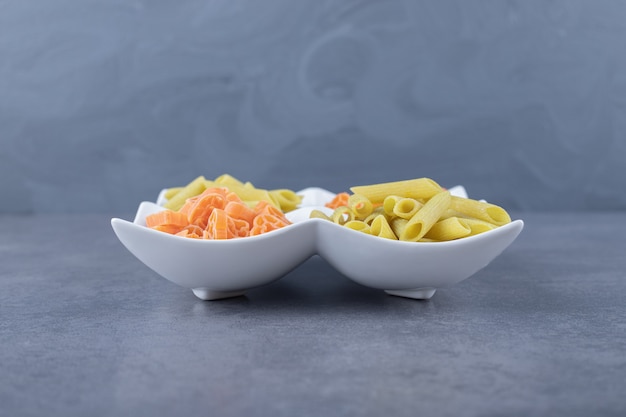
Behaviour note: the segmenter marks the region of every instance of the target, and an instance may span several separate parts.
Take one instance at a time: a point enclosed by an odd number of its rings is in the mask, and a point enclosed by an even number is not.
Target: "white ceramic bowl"
[[[124,246],[141,261],[158,274],[179,285],[192,289],[195,295],[204,300],[212,300],[242,295],[246,290],[268,284],[280,278],[315,254],[319,254],[345,276],[362,285],[383,290],[392,295],[418,299],[429,299],[438,288],[451,285],[468,278],[487,265],[514,241],[524,227],[523,220],[517,220],[488,232],[450,242],[403,242],[380,238],[349,229],[321,219],[308,219],[312,209],[333,212],[322,205],[335,195],[321,188],[312,187],[297,192],[304,197],[301,207],[286,214],[293,224],[278,230],[257,236],[220,241],[192,239],[171,235],[145,227],[145,216],[162,210],[163,191],[155,203],[141,202],[133,222],[117,218],[111,220],[114,231]],[[450,188],[451,194],[467,197],[463,186]]]

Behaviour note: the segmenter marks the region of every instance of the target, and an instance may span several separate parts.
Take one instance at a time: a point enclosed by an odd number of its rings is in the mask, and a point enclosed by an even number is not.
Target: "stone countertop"
[[[488,266],[460,284],[439,290],[429,301],[408,300],[358,285],[341,275],[316,255],[279,281],[247,292],[247,296],[215,301],[200,301],[193,293],[158,276],[130,254],[115,237],[107,215],[0,215],[0,416],[133,416],[140,415],[291,416],[462,416],[511,415],[581,416],[618,415],[626,412],[626,244],[626,213],[524,213],[525,229],[516,241]]]

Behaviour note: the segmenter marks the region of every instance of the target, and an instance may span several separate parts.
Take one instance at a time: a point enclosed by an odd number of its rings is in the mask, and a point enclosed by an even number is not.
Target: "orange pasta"
[[[207,222],[214,209],[223,209],[225,206],[225,201],[224,196],[216,193],[207,193],[196,200],[187,212],[188,219],[191,224],[196,224],[204,229],[207,225]]]
[[[210,188],[203,191],[203,192],[197,195],[187,199],[182,206],[178,211],[182,213],[188,214],[194,207],[198,201],[210,195],[216,195],[220,196],[225,200],[228,190],[224,188]]]
[[[229,239],[256,235],[268,232],[291,224],[282,211],[266,200],[259,201],[252,209],[235,193],[230,191],[225,187],[207,189],[198,195],[188,198],[178,211],[167,210],[147,216],[146,221],[147,226],[157,230],[183,237],[201,239]]]
[[[227,202],[242,202],[242,201],[238,194],[234,192],[229,192],[225,193],[225,198]]]
[[[289,224],[289,223],[279,217],[272,215],[268,213],[261,213],[255,217],[253,227],[250,231],[250,235],[254,236],[281,228]]]
[[[344,192],[337,194],[336,195],[331,201],[326,203],[325,207],[333,209],[335,209],[342,206],[348,206],[349,194],[350,193]]]
[[[283,212],[279,209],[271,205],[267,204],[260,212],[259,214],[265,214],[273,216],[283,221],[288,223],[288,221]]]
[[[209,239],[229,239],[228,219],[228,215],[222,210],[216,207],[211,213],[208,219],[207,225],[205,230],[207,231]]]
[[[252,227],[253,221],[257,214],[254,209],[250,208],[244,203],[240,201],[229,201],[226,205],[224,209],[227,214],[231,217],[237,219],[241,219],[247,222],[250,228]]]
[[[240,237],[244,237],[249,236],[250,228],[249,223],[245,220],[232,217],[229,217],[229,221],[228,225],[229,231],[229,238]]]
[[[184,227],[183,226],[169,225],[156,225],[158,226],[153,226],[152,229],[156,230],[170,234],[176,234],[180,232]]]
[[[174,233],[178,236],[198,239],[199,238],[203,238],[203,235],[204,229],[197,225],[189,225],[180,230],[178,233]]]
[[[259,202],[255,207],[255,211],[258,213],[254,219],[252,228],[250,231],[250,235],[257,235],[281,228],[291,223],[289,221],[285,216],[284,213],[275,207],[266,202]]]
[[[165,210],[160,212],[149,215],[146,218],[146,225],[149,227],[179,227],[181,228],[188,225],[187,216],[181,213],[169,210]]]
[[[260,214],[266,207],[270,206],[272,205],[268,202],[264,200],[261,200],[255,205],[253,209],[256,215]]]

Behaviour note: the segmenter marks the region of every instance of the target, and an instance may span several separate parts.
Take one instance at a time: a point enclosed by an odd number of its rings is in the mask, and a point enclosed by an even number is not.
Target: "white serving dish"
[[[372,236],[320,219],[309,219],[310,210],[316,209],[331,213],[323,204],[334,197],[333,192],[312,186],[297,193],[303,196],[302,206],[286,215],[293,224],[262,235],[228,240],[198,240],[171,235],[145,227],[145,216],[163,210],[161,205],[164,201],[163,192],[158,196],[157,203],[141,202],[133,222],[117,218],[110,220],[114,231],[124,246],[142,262],[158,274],[172,282],[192,290],[202,300],[213,300],[241,295],[250,289],[268,284],[279,279],[313,255],[318,254],[345,276],[361,285],[383,290],[388,294],[417,299],[430,299],[437,289],[457,283],[468,278],[486,266],[513,242],[525,226],[521,219],[487,232],[474,236],[447,242],[402,242]],[[453,195],[468,197],[462,185],[449,189]]]

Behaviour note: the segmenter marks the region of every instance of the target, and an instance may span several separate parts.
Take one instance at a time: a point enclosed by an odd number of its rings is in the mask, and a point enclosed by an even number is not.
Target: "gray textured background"
[[[286,187],[298,189],[314,185],[341,192],[351,185],[428,176],[447,186],[463,183],[474,197],[486,198],[514,210],[589,210],[626,209],[626,2],[617,0],[437,1],[152,0],[0,0],[0,212],[133,211],[140,200],[153,200],[161,188],[186,183],[198,175],[213,177],[226,172],[266,188]]]

